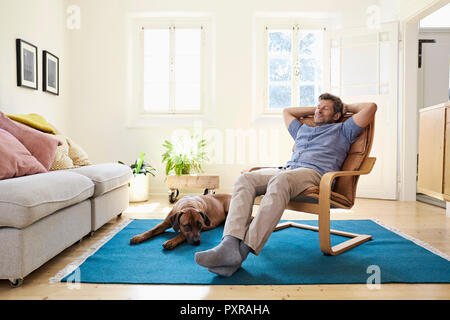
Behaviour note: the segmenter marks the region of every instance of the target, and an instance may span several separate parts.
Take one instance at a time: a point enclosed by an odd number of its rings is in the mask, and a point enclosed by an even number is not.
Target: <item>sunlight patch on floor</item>
[[[138,205],[130,206],[123,212],[125,213],[150,213],[154,211],[159,205],[161,203],[156,202],[154,203],[147,203]]]
[[[182,286],[160,285],[155,286],[133,286],[133,299],[162,300],[183,300],[187,297],[194,300],[203,299],[209,295],[211,287],[205,286]]]
[[[349,209],[348,209],[332,208],[330,209],[330,213],[350,213],[353,211]]]
[[[167,214],[172,210],[172,207],[165,207],[161,209],[161,212]]]

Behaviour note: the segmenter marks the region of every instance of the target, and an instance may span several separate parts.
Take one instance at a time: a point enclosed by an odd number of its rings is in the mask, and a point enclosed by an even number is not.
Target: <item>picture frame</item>
[[[43,52],[43,91],[56,95],[59,95],[59,58],[53,54],[45,50]]]
[[[34,45],[24,40],[20,39],[16,39],[16,50],[17,82],[17,86],[38,90],[38,48]]]

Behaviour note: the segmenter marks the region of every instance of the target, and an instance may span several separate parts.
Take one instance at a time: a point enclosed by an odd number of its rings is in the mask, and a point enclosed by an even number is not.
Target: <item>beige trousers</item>
[[[252,249],[254,254],[258,255],[267,241],[273,230],[278,223],[290,199],[295,197],[309,187],[320,185],[321,174],[312,169],[307,168],[287,169],[265,168],[258,170],[241,174],[235,183],[230,204],[229,210],[225,224],[223,236],[230,235],[240,239]],[[260,204],[257,214],[251,223],[250,222],[255,197],[265,195]]]

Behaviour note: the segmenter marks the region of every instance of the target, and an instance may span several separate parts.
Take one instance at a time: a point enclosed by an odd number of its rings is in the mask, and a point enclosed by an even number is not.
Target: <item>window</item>
[[[126,108],[126,123],[128,128],[145,127],[176,126],[188,126],[197,121],[205,125],[210,125],[215,122],[214,77],[215,64],[214,51],[214,30],[213,17],[208,14],[198,13],[181,14],[163,13],[134,13],[128,15],[126,19],[127,44],[124,48],[127,58],[125,98]]]
[[[366,31],[358,33],[355,28],[354,33],[344,31],[340,32],[336,31],[329,34],[330,66],[330,93],[340,96],[387,95],[391,93],[393,81],[392,78],[395,73],[392,67],[392,60],[395,55],[392,50],[395,50],[396,42],[387,26],[383,26],[383,32],[379,29],[372,32]]]
[[[265,94],[264,113],[277,113],[282,109],[289,106],[310,106],[315,105],[323,87],[322,67],[323,45],[323,31],[319,29],[302,29],[297,26],[286,28],[273,28],[266,27],[266,34],[265,38],[267,50],[265,84]]]
[[[202,26],[192,27],[181,27],[174,25],[163,27],[149,27],[143,28],[143,57],[144,61],[143,68],[143,113],[164,113],[168,114],[183,113],[201,113],[203,108],[202,97],[202,77],[204,49],[203,32]]]

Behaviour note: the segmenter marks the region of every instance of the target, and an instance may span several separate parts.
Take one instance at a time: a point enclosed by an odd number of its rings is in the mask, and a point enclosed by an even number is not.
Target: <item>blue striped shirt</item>
[[[344,122],[325,124],[314,127],[302,123],[295,118],[290,124],[288,130],[295,142],[295,146],[291,160],[286,163],[292,168],[304,167],[314,169],[323,175],[324,173],[334,171],[340,171],[342,165],[346,157],[351,145],[357,138],[363,129],[357,125],[352,117]]]

